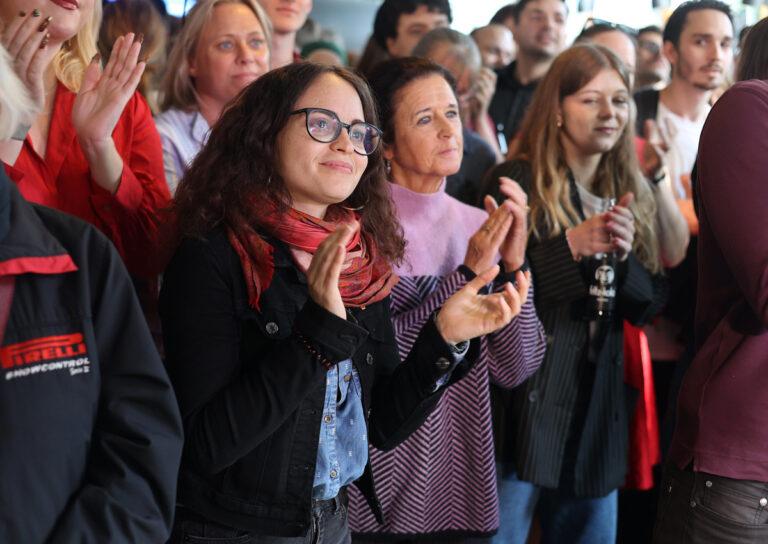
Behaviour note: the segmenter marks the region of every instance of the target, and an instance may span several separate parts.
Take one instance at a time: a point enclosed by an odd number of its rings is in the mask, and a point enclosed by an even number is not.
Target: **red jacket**
[[[79,143],[71,119],[75,94],[60,83],[57,88],[49,132],[45,158],[41,158],[35,151],[29,138],[24,141],[20,155],[9,173],[27,200],[72,214],[96,226],[109,237],[117,248],[131,273],[140,276],[149,277],[159,272],[159,210],[167,206],[170,198],[164,176],[161,142],[148,106],[139,93],[135,93],[126,106],[113,133],[115,144],[125,164],[117,192],[114,196],[100,187],[91,179],[88,164]]]

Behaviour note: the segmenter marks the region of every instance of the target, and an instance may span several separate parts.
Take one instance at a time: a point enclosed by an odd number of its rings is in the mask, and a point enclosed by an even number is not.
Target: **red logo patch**
[[[87,353],[86,347],[82,333],[60,335],[44,337],[10,345],[0,348],[0,360],[3,370],[31,364],[81,356]]]

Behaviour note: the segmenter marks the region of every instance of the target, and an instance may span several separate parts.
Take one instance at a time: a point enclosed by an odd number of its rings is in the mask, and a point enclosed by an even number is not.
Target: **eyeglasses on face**
[[[361,155],[371,155],[377,148],[381,138],[382,131],[374,125],[360,121],[349,124],[343,123],[333,111],[320,108],[304,108],[291,112],[291,115],[298,114],[305,114],[307,132],[314,140],[323,143],[329,143],[335,141],[340,135],[342,128],[346,129],[355,152]]]
[[[637,37],[638,33],[638,30],[629,26],[612,22],[607,20],[591,17],[589,17],[586,22],[583,28],[583,31],[593,27],[599,27],[609,29],[618,30],[632,37]]]

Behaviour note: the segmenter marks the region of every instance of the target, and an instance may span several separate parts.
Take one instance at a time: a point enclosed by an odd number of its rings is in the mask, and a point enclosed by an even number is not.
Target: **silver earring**
[[[385,166],[385,170],[387,175],[390,175],[391,173],[391,164],[390,160],[386,159],[384,160]]]

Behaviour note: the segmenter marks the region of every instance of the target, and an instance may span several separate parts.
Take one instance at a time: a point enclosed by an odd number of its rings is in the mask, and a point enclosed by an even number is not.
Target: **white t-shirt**
[[[673,192],[677,198],[686,198],[686,192],[681,178],[684,176],[689,178],[696,159],[700,135],[710,109],[708,105],[700,118],[694,121],[682,117],[670,111],[660,100],[658,104],[657,119],[657,124],[662,136],[669,144],[669,150],[666,154],[665,159],[671,177]]]

